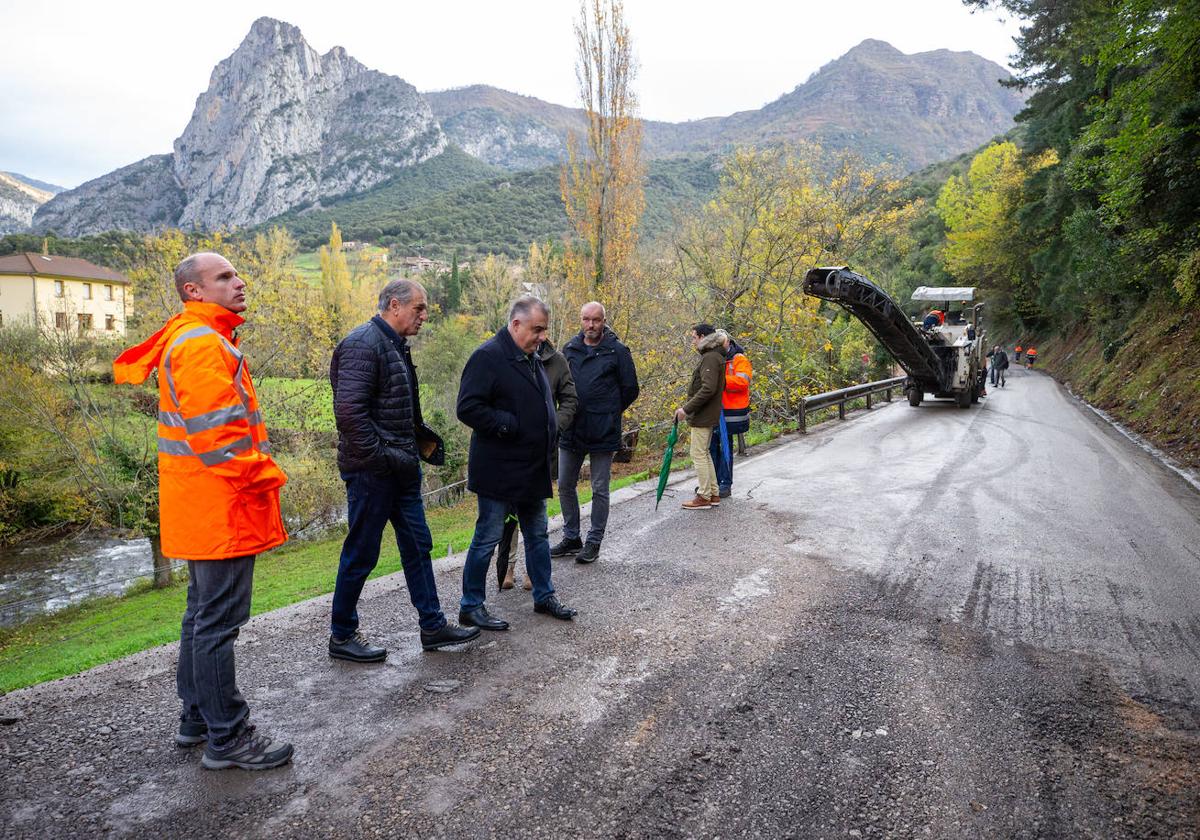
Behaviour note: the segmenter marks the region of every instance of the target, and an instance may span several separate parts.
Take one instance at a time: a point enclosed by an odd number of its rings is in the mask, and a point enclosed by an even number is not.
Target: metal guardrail
[[[907,377],[902,376],[893,378],[849,387],[806,397],[801,400],[798,427],[799,433],[807,433],[807,415],[813,411],[838,406],[839,419],[846,420],[846,403],[852,400],[865,398],[867,410],[872,409],[872,396],[883,392],[885,401],[891,402],[893,390],[902,389]]]

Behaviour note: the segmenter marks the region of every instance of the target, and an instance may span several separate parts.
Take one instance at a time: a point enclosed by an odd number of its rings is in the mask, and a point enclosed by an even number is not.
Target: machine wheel
[[[923,396],[923,392],[917,388],[909,388],[907,394],[910,406],[915,407],[919,407],[922,401]]]
[[[973,388],[957,392],[955,395],[958,407],[965,409],[970,407],[972,401]]]

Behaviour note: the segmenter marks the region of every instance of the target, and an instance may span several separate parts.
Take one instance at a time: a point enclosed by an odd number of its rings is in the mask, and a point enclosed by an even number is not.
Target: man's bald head
[[[174,283],[182,301],[186,303],[191,301],[216,303],[233,312],[239,313],[245,310],[245,282],[226,258],[214,252],[198,252],[183,259],[174,270]]]
[[[604,306],[596,301],[585,303],[581,310],[581,325],[585,343],[593,346],[599,344],[603,336],[606,324],[606,312]]]

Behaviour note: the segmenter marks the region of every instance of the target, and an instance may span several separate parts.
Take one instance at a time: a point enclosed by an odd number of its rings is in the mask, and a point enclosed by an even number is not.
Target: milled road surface
[[[555,561],[555,582],[563,599],[582,613],[572,625],[536,615],[521,589],[489,597],[514,628],[453,652],[422,654],[401,577],[374,582],[360,608],[366,631],[392,648],[386,664],[360,667],[325,658],[328,597],[255,618],[239,642],[240,681],[260,727],[296,743],[294,765],[260,774],[203,771],[196,751],[174,749],[173,645],[80,676],[0,697],[0,765],[0,824],[7,836],[277,837],[1195,837],[1200,831],[1200,495],[1085,410],[1044,375],[1014,371],[1007,386],[968,411],[935,401],[915,410],[900,402],[738,463],[734,496],[715,511],[687,512],[678,507],[694,483],[681,481],[656,515],[650,494],[615,505],[601,560],[591,567]],[[461,560],[438,564],[443,605],[454,609]]]

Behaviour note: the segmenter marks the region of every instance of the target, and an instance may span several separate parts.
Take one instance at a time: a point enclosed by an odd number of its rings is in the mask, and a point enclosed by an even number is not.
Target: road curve
[[[817,430],[736,464],[734,496],[715,511],[682,511],[692,480],[681,481],[656,515],[648,494],[615,505],[600,561],[591,567],[555,561],[555,582],[564,601],[582,612],[572,625],[536,616],[522,590],[488,595],[491,607],[513,621],[513,630],[453,652],[421,653],[401,576],[373,581],[360,608],[366,632],[392,647],[385,665],[356,667],[324,656],[329,597],[254,618],[239,642],[240,681],[258,725],[297,744],[293,766],[260,774],[202,771],[198,752],[172,748],[174,645],[0,699],[0,822],[7,837],[103,834],[150,837],[898,837],[1197,836],[1200,828],[1200,495],[1072,399],[1047,376],[1014,369],[1007,385],[967,411],[935,400],[914,408],[898,403]],[[459,592],[460,559],[438,563],[442,604],[451,608]]]

